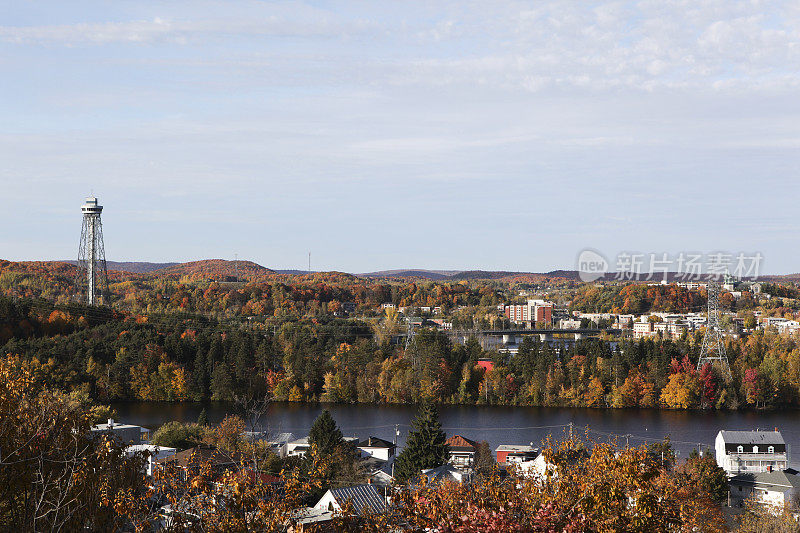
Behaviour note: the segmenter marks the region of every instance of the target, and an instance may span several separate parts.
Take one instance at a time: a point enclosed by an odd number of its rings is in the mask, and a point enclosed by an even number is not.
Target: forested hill
[[[583,340],[561,349],[527,336],[516,356],[484,351],[474,338],[464,345],[453,343],[443,331],[420,329],[410,354],[390,342],[392,322],[332,318],[250,320],[235,318],[220,320],[184,314],[127,314],[102,308],[0,297],[0,351],[32,361],[41,377],[52,386],[69,391],[82,389],[101,402],[117,400],[230,400],[237,393],[267,390],[275,400],[384,403],[411,403],[427,401],[443,403],[594,407],[734,408],[749,407],[800,407],[800,351],[795,338],[762,331],[743,339],[728,339],[727,348],[733,379],[730,383],[713,368],[697,369],[695,363],[702,335],[698,332],[675,341],[660,340],[624,341],[614,345],[602,340]],[[493,366],[477,365],[478,360],[490,360]]]
[[[150,272],[150,276],[189,276],[190,278],[223,280],[229,278],[251,279],[276,273],[270,269],[253,262],[244,260],[234,261],[219,259],[208,259],[199,261],[180,263]]]

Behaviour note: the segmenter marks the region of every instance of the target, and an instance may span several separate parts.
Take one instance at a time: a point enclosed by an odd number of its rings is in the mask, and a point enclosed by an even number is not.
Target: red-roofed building
[[[494,363],[490,360],[479,360],[476,366],[480,367],[481,368],[486,372],[492,371],[494,367]]]
[[[471,468],[474,462],[474,458],[477,450],[477,443],[460,435],[454,435],[445,442],[449,449],[449,462],[455,466]]]

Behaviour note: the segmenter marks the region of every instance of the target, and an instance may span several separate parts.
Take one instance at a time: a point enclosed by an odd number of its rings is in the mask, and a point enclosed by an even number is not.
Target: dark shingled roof
[[[396,447],[396,445],[388,441],[374,436],[370,436],[369,438],[359,442],[358,446],[361,447],[386,448],[392,448]]]
[[[785,442],[780,432],[774,431],[724,431],[720,431],[725,443],[730,444],[746,444],[755,445],[764,444],[783,445]]]
[[[386,511],[386,503],[384,499],[373,485],[362,484],[354,486],[330,489],[331,494],[338,504],[342,507],[349,500],[359,514],[363,514],[364,510],[368,508],[374,513],[380,513]]]

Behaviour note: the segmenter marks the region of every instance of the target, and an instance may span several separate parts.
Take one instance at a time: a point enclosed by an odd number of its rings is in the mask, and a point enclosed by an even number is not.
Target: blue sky
[[[539,271],[573,267],[578,251],[589,246],[611,256],[622,250],[676,254],[682,251],[762,252],[765,272],[800,272],[798,205],[800,201],[800,4],[756,1],[514,2],[488,2],[70,2],[7,2],[0,14],[0,168],[4,212],[0,257],[17,260],[71,258],[77,254],[82,199],[93,190],[102,205],[108,259],[166,261],[240,256],[274,268],[305,268],[309,249],[314,269],[360,272],[389,268],[496,269]]]

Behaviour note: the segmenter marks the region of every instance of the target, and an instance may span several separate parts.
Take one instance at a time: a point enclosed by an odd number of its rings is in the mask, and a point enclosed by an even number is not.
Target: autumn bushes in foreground
[[[725,531],[719,504],[689,477],[664,467],[658,457],[645,447],[621,449],[611,444],[596,444],[588,454],[580,440],[569,439],[545,449],[545,455],[553,467],[545,478],[527,477],[513,472],[507,477],[495,475],[471,485],[454,484],[403,489],[395,499],[398,513],[418,531],[427,529],[443,532],[534,532],[565,531],[569,532],[654,531]]]

